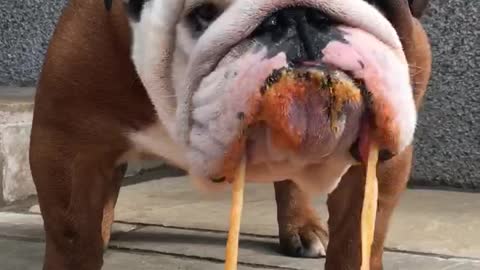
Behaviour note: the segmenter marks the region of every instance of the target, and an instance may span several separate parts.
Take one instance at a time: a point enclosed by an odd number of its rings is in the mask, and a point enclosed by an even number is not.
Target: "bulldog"
[[[30,164],[44,221],[46,236],[45,270],[100,270],[103,263],[103,252],[109,241],[114,209],[127,162],[149,158],[160,158],[187,171],[198,186],[210,191],[228,186],[231,176],[225,168],[247,156],[247,181],[275,182],[280,245],[287,255],[303,257],[326,256],[326,269],[357,269],[360,264],[360,215],[363,196],[365,147],[371,139],[377,141],[381,147],[382,163],[379,168],[380,194],[377,225],[372,257],[372,269],[382,269],[382,256],[389,220],[408,179],[412,161],[412,147],[418,111],[430,76],[431,55],[428,39],[418,19],[427,5],[427,0],[276,0],[116,0],[71,0],[63,12],[50,43],[38,85],[31,138]],[[277,70],[310,68],[321,70],[333,78],[341,76],[361,85],[363,99],[359,102],[342,102],[334,124],[326,96],[313,98],[288,109],[287,126],[295,130],[300,142],[295,151],[275,141],[276,131],[265,122],[256,121],[266,83]],[[310,198],[317,193],[328,194],[328,230],[311,206]],[[239,137],[245,138],[238,148],[233,147]]]

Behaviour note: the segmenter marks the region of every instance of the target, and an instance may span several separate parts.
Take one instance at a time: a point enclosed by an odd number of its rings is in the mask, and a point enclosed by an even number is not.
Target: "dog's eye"
[[[220,14],[220,9],[215,5],[211,3],[207,3],[195,8],[188,16],[188,20],[192,27],[195,32],[200,33],[205,31],[210,25]]]

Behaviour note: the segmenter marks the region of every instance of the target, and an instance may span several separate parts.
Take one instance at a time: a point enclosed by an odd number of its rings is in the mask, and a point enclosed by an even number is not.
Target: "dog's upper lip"
[[[394,28],[382,14],[376,9],[365,1],[323,0],[276,0],[273,5],[270,1],[260,0],[253,1],[237,1],[208,29],[199,41],[197,48],[193,54],[199,57],[197,64],[203,63],[210,66],[210,70],[206,70],[204,75],[208,74],[221,58],[225,56],[228,50],[249,36],[263,20],[266,17],[273,11],[284,8],[295,6],[302,6],[320,9],[340,23],[353,27],[357,27],[369,32],[388,45],[394,48],[401,48],[402,44]],[[212,46],[216,48],[212,51]],[[198,66],[193,62],[194,66]]]

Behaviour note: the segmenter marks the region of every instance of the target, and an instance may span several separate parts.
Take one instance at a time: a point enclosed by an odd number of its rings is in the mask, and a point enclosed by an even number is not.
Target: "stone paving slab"
[[[143,183],[122,189],[116,211],[116,220],[180,227],[214,230],[227,230],[230,207],[230,192],[211,194],[202,193],[194,188],[185,177],[165,178],[161,180]],[[253,184],[246,187],[245,206],[242,221],[242,232],[253,234],[275,236],[277,235],[276,218],[275,201],[273,190],[273,185]],[[326,216],[326,210],[323,206],[320,210]],[[321,198],[319,204],[325,199]]]
[[[9,237],[13,237],[23,239],[44,240],[43,220],[41,216],[36,214],[24,214],[4,212],[0,212],[0,236]],[[128,232],[134,230],[137,226],[128,224],[114,223],[112,230],[112,238],[119,234]]]
[[[173,269],[184,270],[210,270],[223,269],[226,238],[226,233],[183,229],[166,228],[158,226],[147,226],[134,228],[127,224],[116,224],[113,240],[105,256],[105,270],[125,270],[146,269],[169,270]],[[0,213],[0,258],[2,270],[26,270],[40,269],[42,263],[44,247],[41,217],[37,215],[25,214]],[[242,235],[240,244],[239,269],[249,270],[258,269],[273,269],[300,270],[323,269],[324,259],[300,259],[283,256],[279,253],[276,239],[269,237],[259,237]],[[418,255],[401,252],[385,252],[385,270],[409,270],[413,269],[432,270],[452,269],[459,270],[471,270],[480,269],[480,260],[453,258],[448,259],[433,255]]]
[[[480,193],[467,193],[421,190],[409,190],[404,195],[393,219],[387,246],[391,248],[419,252],[436,253],[454,256],[460,256],[480,258],[480,234],[478,230],[480,223],[479,211],[480,207]],[[192,187],[191,183],[183,177],[159,180],[126,187],[122,189],[116,212],[117,220],[136,223],[155,224],[177,227],[218,230],[225,231],[228,227],[228,216],[230,205],[229,193],[216,194],[215,196],[200,193]],[[255,184],[247,187],[242,228],[242,232],[259,235],[276,236],[277,232],[275,203],[272,185]],[[317,208],[323,217],[327,217],[325,198],[318,198],[315,202]]]
[[[110,251],[105,255],[105,264],[103,268],[105,270],[224,270],[224,265],[219,262],[213,262],[206,260],[195,258],[178,257],[158,254],[152,255],[130,253]],[[238,270],[251,270],[256,269],[251,267],[240,265]]]
[[[143,254],[124,252],[109,250],[105,255],[105,261],[104,270],[223,270],[223,264],[199,259],[191,258],[179,257],[157,254]],[[0,238],[0,258],[2,270],[36,270],[41,269],[43,257],[44,243],[23,241],[8,239],[4,239]],[[239,270],[253,270],[254,268],[244,266],[240,266]]]
[[[37,270],[41,269],[42,262],[43,258],[44,243],[36,242],[30,242],[17,240],[7,239],[0,238],[0,254],[1,270]]]
[[[112,242],[112,246],[121,248],[148,251],[155,251],[164,254],[169,254],[223,261],[224,257],[226,238],[226,233],[196,231],[192,230],[176,229],[150,226],[132,232],[120,235],[116,240]],[[240,243],[239,263],[277,269],[296,269],[300,270],[323,269],[324,259],[302,259],[287,257],[280,254],[278,250],[277,240],[273,238],[262,237],[242,236]],[[480,261],[461,259],[443,259],[437,256],[428,256],[416,255],[399,252],[386,252],[384,261],[386,270],[408,269],[437,270],[443,269],[468,270],[480,269]]]

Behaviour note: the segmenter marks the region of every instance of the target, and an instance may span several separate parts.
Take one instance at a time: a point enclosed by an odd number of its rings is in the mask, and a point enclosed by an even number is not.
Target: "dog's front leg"
[[[66,235],[62,242],[66,240],[66,247],[63,251],[63,256],[66,261],[67,269],[72,270],[94,270],[101,269],[103,262],[104,238],[102,235],[102,223],[104,215],[104,208],[109,198],[113,194],[107,194],[111,187],[109,185],[114,174],[113,164],[105,164],[101,161],[97,159],[92,160],[93,155],[89,154],[84,156],[79,156],[75,159],[72,174],[72,184],[70,202],[67,212],[67,223],[69,227],[70,235]]]
[[[114,169],[115,163],[112,158],[113,154],[89,151],[75,154],[72,152],[59,159],[55,155],[56,151],[47,151],[36,143],[33,148],[38,151],[31,152],[32,171],[38,191],[39,200],[46,231],[46,250],[43,270],[98,270],[102,268],[104,247],[108,241],[110,232],[110,227],[113,220],[113,210],[118,193],[118,189],[123,173],[121,168]],[[52,149],[56,149],[60,152],[66,150],[53,146]]]
[[[290,256],[299,257],[317,257],[325,255],[328,241],[328,233],[312,205],[309,197],[305,192],[301,191],[295,183],[289,180],[274,183],[276,199],[277,207],[277,217],[279,229],[279,233],[280,245],[284,253]]]
[[[360,224],[365,180],[365,169],[362,165],[352,168],[343,178],[337,189],[330,195],[328,200],[329,218],[329,231],[330,235],[327,253],[326,270],[359,269],[361,262]],[[383,269],[382,260],[385,241],[391,217],[402,193],[405,189],[410,175],[413,153],[411,146],[400,155],[391,160],[380,165],[378,170],[379,190],[379,197],[374,241],[371,260],[371,270],[379,270]]]

